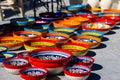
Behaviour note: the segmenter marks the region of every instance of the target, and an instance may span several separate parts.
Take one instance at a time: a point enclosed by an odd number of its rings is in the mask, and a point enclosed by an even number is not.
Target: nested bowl
[[[24,43],[24,46],[26,50],[31,51],[37,49],[45,48],[49,47],[53,48],[56,47],[56,42],[51,40],[42,39],[39,39],[35,40],[31,40]]]
[[[14,74],[19,74],[20,69],[24,68],[29,66],[29,64],[28,60],[27,60],[23,58],[9,58],[11,59],[7,59],[3,61],[3,63],[4,69],[8,71],[9,73]]]
[[[56,41],[58,43],[63,43],[68,42],[70,35],[62,33],[52,32],[50,33],[43,33],[42,35],[42,39],[51,40]]]
[[[18,58],[23,58],[28,60],[28,55],[29,51],[24,51],[17,53],[17,55]]]
[[[28,41],[33,39],[37,39],[41,38],[41,32],[31,31],[15,31],[17,32],[13,32],[13,36],[17,38],[23,38],[25,40],[23,41]]]
[[[76,43],[70,42],[66,43],[65,43],[60,46],[60,48],[67,50],[72,52],[72,54],[77,56],[78,55],[86,55],[88,51],[89,47],[88,45]]]
[[[102,32],[105,34],[109,32],[111,30],[111,26],[101,23],[87,23],[89,24],[82,25],[82,30],[94,30]]]
[[[82,64],[87,66],[92,67],[92,66],[94,62],[94,58],[93,58],[89,56],[74,56],[73,58],[72,56],[71,62],[75,64]]]
[[[77,32],[76,36],[77,35],[90,36],[97,37],[98,38],[102,38],[104,35],[104,33],[99,31],[93,30],[81,30],[77,31]]]
[[[63,70],[63,66],[67,64],[68,64],[68,63],[70,60],[72,56],[72,53],[68,51],[62,49],[54,48],[43,48],[45,49],[40,49],[31,51],[28,55],[30,63],[34,66],[37,67],[44,67],[48,69],[49,74],[58,74],[62,72]]]
[[[48,71],[44,68],[30,67],[22,69],[19,71],[20,77],[24,80],[45,80],[46,77],[48,73]]]
[[[15,50],[19,49],[23,46],[24,40],[22,38],[10,37],[0,37],[0,46],[5,46],[9,49],[7,50]]]
[[[89,48],[95,48],[99,46],[101,42],[101,40],[102,39],[91,36],[72,36],[71,39],[72,42],[85,44],[89,46]]]
[[[70,80],[86,80],[88,78],[91,71],[91,70],[88,66],[77,64],[76,65],[68,66],[67,65],[64,69],[64,73],[66,77]]]

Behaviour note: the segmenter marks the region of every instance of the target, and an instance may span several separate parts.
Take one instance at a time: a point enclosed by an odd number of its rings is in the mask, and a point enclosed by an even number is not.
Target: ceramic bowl
[[[4,66],[2,64],[3,61],[9,58],[12,58],[16,56],[17,55],[13,53],[3,52],[5,53],[1,53],[0,56],[0,66]]]
[[[23,51],[18,53],[17,54],[18,59],[19,58],[23,58],[27,60],[28,60],[28,55],[29,51]]]
[[[68,63],[70,60],[72,56],[72,53],[68,51],[62,49],[54,48],[43,48],[45,49],[41,49],[35,50],[33,51],[28,54],[29,60],[32,65],[36,67],[44,67],[48,69],[49,74],[58,74],[62,72],[63,70],[63,65],[69,64]]]
[[[25,68],[20,70],[19,72],[22,79],[25,80],[45,80],[46,76],[47,76],[48,72],[45,68],[40,68],[32,67],[28,67],[30,68]]]
[[[72,56],[71,63],[80,64],[82,64],[87,66],[92,67],[92,66],[94,62],[94,58],[93,58],[89,56],[74,56],[73,58]]]
[[[41,33],[40,32],[32,31],[15,31],[17,32],[13,32],[13,36],[17,38],[23,38],[25,40],[23,41],[28,41],[34,39],[39,39],[41,37]]]
[[[63,18],[63,14],[59,13],[47,12],[43,13],[41,13],[38,15],[42,18],[40,19],[43,19],[51,21],[58,20]]]
[[[111,26],[105,24],[99,23],[87,23],[89,24],[82,25],[82,30],[94,30],[102,32],[105,34],[109,32],[111,30]]]
[[[7,52],[8,48],[4,46],[0,46],[0,54],[6,52]]]
[[[0,46],[5,46],[9,49],[7,50],[15,50],[20,49],[23,45],[24,40],[20,38],[16,39],[18,38],[12,37],[1,37],[0,40]]]
[[[102,23],[108,25],[112,26],[111,27],[111,28],[115,28],[114,27],[116,23],[115,21],[109,19],[103,18],[99,18],[94,22],[97,23]]]
[[[62,44],[60,48],[67,50],[72,52],[73,55],[83,55],[87,54],[89,47],[88,46],[84,44],[81,44],[69,42],[68,43]]]
[[[60,33],[53,32],[51,33],[46,33],[42,34],[42,38],[48,40],[52,40],[57,42],[58,43],[63,43],[68,42],[70,36],[68,34]]]
[[[36,24],[41,25],[50,24],[50,21],[48,20],[43,19],[39,18],[36,18],[35,23]]]
[[[91,36],[99,38],[103,39],[102,38],[104,35],[104,33],[99,31],[93,30],[80,30],[78,31],[77,31],[76,35],[79,36],[80,35],[87,36]]]
[[[72,4],[74,5],[67,6],[67,10],[72,11],[77,11],[84,8],[86,6],[83,4]]]
[[[36,40],[31,40],[24,43],[24,46],[26,50],[31,51],[37,49],[38,49],[49,47],[53,47],[51,48],[56,47],[56,42],[51,40],[38,39]]]
[[[80,14],[80,16],[90,19],[90,21],[94,21],[99,17],[93,14]]]
[[[107,13],[120,13],[120,10],[114,9],[106,9],[102,12]]]
[[[91,71],[92,70],[88,67],[84,65],[75,65],[71,66],[66,66],[64,69],[64,73],[66,77],[70,80],[86,80],[88,78]]]
[[[59,28],[54,28],[54,30],[53,31],[58,33],[62,33],[72,35],[75,30],[74,28],[69,28],[57,27]]]
[[[12,59],[7,59],[3,61],[3,63],[4,69],[8,71],[9,73],[14,74],[19,74],[20,69],[24,68],[29,66],[29,62],[25,59],[21,58],[10,58]]]
[[[99,46],[101,42],[101,40],[102,39],[91,36],[72,36],[71,39],[72,42],[85,44],[89,46],[89,48],[95,48]]]

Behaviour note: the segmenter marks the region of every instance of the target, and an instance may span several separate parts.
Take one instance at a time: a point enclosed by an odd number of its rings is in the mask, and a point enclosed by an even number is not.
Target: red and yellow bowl
[[[13,36],[19,39],[19,38],[23,38],[25,40],[23,41],[28,41],[34,39],[40,39],[41,37],[41,33],[40,32],[30,31],[15,31],[17,32],[13,32]]]
[[[80,43],[85,44],[89,46],[89,48],[95,48],[99,46],[101,42],[101,40],[102,39],[91,36],[73,36],[72,38],[71,36],[71,41],[76,43]]]

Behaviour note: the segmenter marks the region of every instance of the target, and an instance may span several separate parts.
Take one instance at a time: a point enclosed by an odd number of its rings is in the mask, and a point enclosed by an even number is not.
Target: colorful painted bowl
[[[0,46],[0,54],[6,52],[7,52],[8,48],[4,46]]]
[[[101,42],[101,40],[102,39],[91,36],[72,36],[71,39],[72,42],[85,44],[89,46],[89,48],[95,48],[99,46]]]
[[[17,55],[18,58],[23,58],[28,60],[28,55],[29,51],[24,51],[17,53]]]
[[[58,74],[62,72],[63,70],[63,65],[69,64],[68,63],[70,60],[72,56],[72,53],[68,51],[62,49],[54,48],[43,48],[45,49],[40,49],[32,51],[28,54],[29,60],[32,65],[36,67],[44,67],[48,69],[49,74]]]
[[[47,76],[48,72],[45,68],[40,68],[32,67],[28,67],[30,68],[26,68],[19,71],[21,72],[19,72],[22,79],[25,80],[45,80],[46,76]]]
[[[55,27],[53,31],[59,33],[69,34],[72,35],[75,30],[74,28],[69,28],[57,27],[56,29]]]
[[[28,41],[33,39],[37,39],[41,38],[41,33],[40,32],[32,31],[15,31],[17,32],[13,32],[13,36],[17,38],[23,38],[25,40],[23,41]]]
[[[83,55],[87,54],[89,48],[88,45],[75,43],[69,42],[68,43],[62,44],[60,48],[67,50],[72,52],[73,55]]]
[[[64,73],[66,77],[70,80],[86,80],[88,78],[91,71],[92,70],[88,67],[84,65],[75,65],[71,66],[66,66],[64,69]]]
[[[9,58],[12,58],[16,56],[16,55],[17,54],[13,53],[3,52],[5,53],[0,53],[0,66],[4,66],[2,64],[3,61]]]
[[[58,43],[63,43],[68,42],[70,36],[68,34],[60,33],[53,32],[51,33],[46,33],[42,34],[42,38],[48,40],[52,40],[57,42]]]
[[[5,46],[9,49],[7,50],[15,50],[20,49],[23,45],[24,40],[20,38],[16,39],[18,38],[12,37],[0,37],[0,46]]]
[[[43,19],[39,18],[36,18],[35,23],[36,24],[41,25],[50,24],[50,21],[48,20]]]
[[[105,34],[109,32],[111,30],[111,26],[105,24],[99,23],[87,23],[89,24],[82,25],[82,30],[94,30],[102,32]]]
[[[38,39],[36,40],[31,40],[24,43],[24,46],[26,50],[31,51],[37,49],[45,48],[48,47],[53,47],[51,48],[56,47],[56,42],[51,40],[48,40],[44,39],[46,40],[42,39]]]
[[[29,66],[29,62],[25,59],[21,58],[10,58],[12,59],[7,59],[3,61],[3,63],[4,69],[13,74],[19,74],[20,69],[24,68]]]
[[[43,19],[51,21],[58,20],[63,18],[63,14],[61,13],[56,13],[50,12],[46,12],[44,13],[40,13],[39,15],[41,19]]]
[[[77,11],[86,7],[85,6],[84,4],[72,4],[74,5],[67,6],[67,10],[72,11]]]
[[[87,56],[74,56],[73,58],[72,56],[71,62],[77,64],[82,64],[87,66],[92,67],[92,66],[94,62],[94,58]]]
[[[120,13],[120,10],[114,9],[106,9],[102,12],[107,13]]]
[[[94,22],[97,23],[102,23],[108,25],[112,26],[111,27],[111,28],[115,28],[114,27],[116,23],[115,21],[109,19],[103,18],[99,18]]]
[[[104,35],[104,33],[99,31],[93,30],[80,30],[78,31],[77,31],[76,35],[79,36],[80,35],[87,36],[91,36],[99,38],[102,38]]]

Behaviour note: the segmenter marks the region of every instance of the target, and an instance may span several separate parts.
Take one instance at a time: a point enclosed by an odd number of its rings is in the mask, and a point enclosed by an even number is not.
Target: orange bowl
[[[15,31],[17,32],[13,32],[13,36],[17,38],[23,38],[25,40],[23,41],[28,41],[34,39],[39,39],[41,37],[41,33],[40,32],[30,31]]]
[[[72,42],[85,44],[89,46],[89,48],[95,48],[99,46],[101,42],[101,40],[102,39],[91,36],[72,36],[71,39]]]
[[[9,50],[15,50],[21,48],[23,46],[24,40],[22,38],[10,37],[0,37],[0,46],[4,46],[8,47]]]

